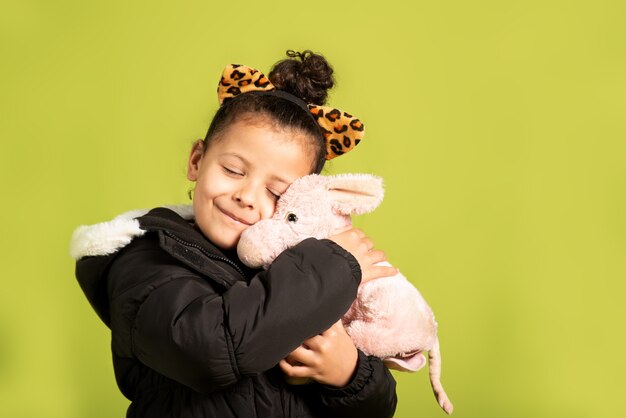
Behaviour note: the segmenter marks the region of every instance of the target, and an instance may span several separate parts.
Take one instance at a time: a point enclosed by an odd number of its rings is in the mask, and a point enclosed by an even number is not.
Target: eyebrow
[[[224,156],[232,156],[237,158],[241,160],[244,164],[249,165],[250,165],[250,163],[247,159],[240,155],[236,153],[232,152],[227,152],[222,154]],[[276,175],[271,175],[271,180],[277,181],[284,184],[288,185],[291,183],[290,182]]]

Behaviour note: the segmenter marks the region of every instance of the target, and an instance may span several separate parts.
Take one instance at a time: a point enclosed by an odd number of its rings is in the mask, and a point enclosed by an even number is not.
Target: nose
[[[257,195],[258,191],[253,181],[242,181],[237,189],[233,195],[233,197],[237,202],[240,206],[254,208],[258,199]]]

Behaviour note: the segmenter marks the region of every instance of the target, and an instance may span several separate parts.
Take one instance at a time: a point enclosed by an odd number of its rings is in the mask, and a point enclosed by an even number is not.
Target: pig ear
[[[381,177],[365,174],[343,174],[341,175],[331,176],[327,177],[327,187],[330,193],[333,204],[333,208],[339,213],[344,215],[361,214],[373,211],[382,202],[384,191]]]
[[[416,354],[408,357],[402,358],[388,358],[384,359],[384,364],[390,369],[397,370],[401,371],[414,372],[422,368],[426,364],[426,360],[425,356],[421,352]]]

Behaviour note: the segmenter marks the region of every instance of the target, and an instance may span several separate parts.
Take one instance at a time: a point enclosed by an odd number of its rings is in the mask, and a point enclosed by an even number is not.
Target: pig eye
[[[296,222],[298,221],[298,217],[294,213],[290,213],[286,216],[286,220],[289,222],[297,223]]]

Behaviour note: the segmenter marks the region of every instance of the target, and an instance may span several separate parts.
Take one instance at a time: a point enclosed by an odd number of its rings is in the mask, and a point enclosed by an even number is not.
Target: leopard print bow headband
[[[352,150],[364,136],[364,125],[360,120],[351,115],[336,108],[311,104],[305,104],[311,115],[321,128],[326,142],[326,159],[330,160]],[[218,86],[218,98],[220,105],[232,98],[244,93],[256,91],[260,92],[279,91],[261,71],[243,65],[229,64],[224,70]]]

